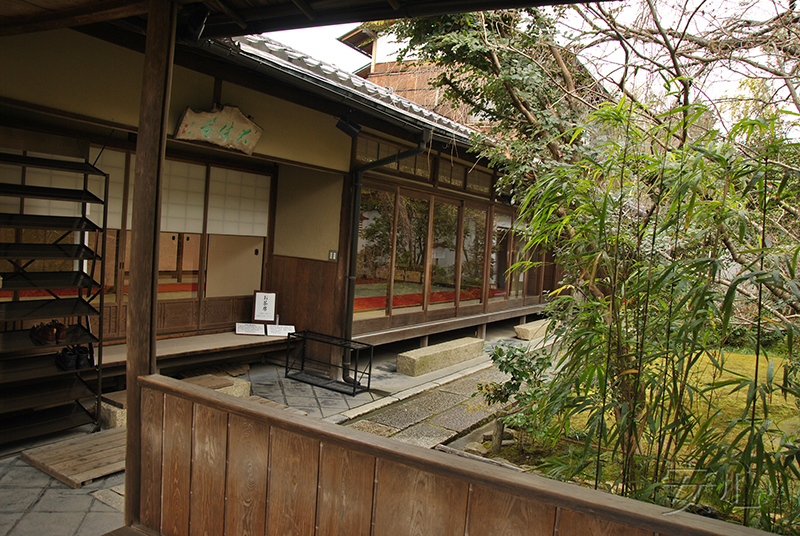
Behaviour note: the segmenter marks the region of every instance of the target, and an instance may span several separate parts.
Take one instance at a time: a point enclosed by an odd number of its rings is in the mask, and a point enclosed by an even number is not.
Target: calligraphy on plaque
[[[197,112],[187,107],[182,116],[175,135],[175,139],[186,140],[203,141],[227,148],[238,150],[247,154],[251,155],[263,131],[257,124],[247,117],[236,106],[224,106],[221,110],[216,108],[209,112]]]

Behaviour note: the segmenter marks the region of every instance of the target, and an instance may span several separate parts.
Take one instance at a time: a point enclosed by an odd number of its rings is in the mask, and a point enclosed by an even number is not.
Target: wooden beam
[[[293,2],[309,20],[316,20],[316,15],[310,6],[303,0],[293,0]]]
[[[150,0],[137,144],[133,202],[129,301],[127,339],[127,369],[128,413],[125,506],[125,525],[129,526],[140,521],[141,441],[141,411],[140,388],[136,378],[156,372],[156,313],[158,282],[158,253],[159,249],[161,182],[166,145],[167,127],[178,6],[170,0]]]
[[[140,15],[147,13],[148,7],[148,0],[141,0],[132,2],[128,0],[109,0],[104,2],[93,2],[88,5],[70,9],[9,18],[0,23],[0,36],[21,34],[25,33],[77,26]]]

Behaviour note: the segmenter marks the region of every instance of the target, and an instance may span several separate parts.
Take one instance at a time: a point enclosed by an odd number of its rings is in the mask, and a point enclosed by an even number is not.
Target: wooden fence
[[[408,445],[236,398],[159,375],[140,378],[142,397],[140,523],[154,532],[170,536],[218,535],[401,536],[556,535],[560,536],[751,535],[764,533],[743,527],[643,503],[525,473],[518,473],[482,462]]]

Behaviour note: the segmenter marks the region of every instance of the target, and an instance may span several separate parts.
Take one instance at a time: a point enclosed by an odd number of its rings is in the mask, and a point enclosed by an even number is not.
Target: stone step
[[[547,319],[543,319],[515,326],[515,333],[517,338],[528,341],[544,337],[546,331],[550,321]]]
[[[418,376],[479,357],[483,354],[484,340],[478,338],[466,337],[455,340],[429,346],[401,353],[397,357],[397,372],[409,376]]]

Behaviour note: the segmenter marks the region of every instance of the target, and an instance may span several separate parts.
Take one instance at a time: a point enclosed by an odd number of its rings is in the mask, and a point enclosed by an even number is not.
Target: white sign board
[[[276,293],[255,292],[253,322],[271,322],[275,321],[275,307]]]
[[[267,325],[267,336],[276,336],[285,337],[292,333],[296,332],[295,326],[291,325]]]
[[[264,324],[242,323],[236,323],[236,334],[243,335],[259,335],[264,336],[265,334]]]

